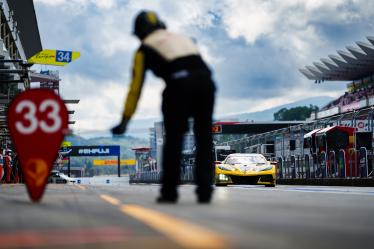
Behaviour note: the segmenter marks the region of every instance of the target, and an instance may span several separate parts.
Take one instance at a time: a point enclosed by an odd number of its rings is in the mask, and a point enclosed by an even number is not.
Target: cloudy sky
[[[82,52],[80,59],[63,68],[45,67],[35,66],[35,70],[46,69],[60,69],[61,91],[64,98],[82,100],[75,108],[76,112],[73,119],[78,120],[73,129],[82,134],[101,130],[107,130],[119,121],[130,78],[130,70],[133,53],[140,44],[131,34],[133,18],[141,9],[156,10],[170,30],[190,36],[196,39],[203,55],[214,71],[214,77],[218,87],[215,116],[257,111],[315,96],[338,96],[344,92],[345,84],[335,82],[316,85],[299,73],[298,69],[349,45],[359,40],[364,41],[366,36],[373,35],[374,23],[374,1],[366,0],[193,0],[184,1],[163,0],[34,0],[43,48],[70,50]],[[148,72],[142,96],[134,119],[161,117],[160,110],[161,94],[164,84]]]

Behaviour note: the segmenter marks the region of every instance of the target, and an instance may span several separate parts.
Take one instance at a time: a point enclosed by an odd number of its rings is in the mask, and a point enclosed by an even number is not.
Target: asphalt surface
[[[278,186],[274,188],[266,188],[262,186],[233,186],[216,188],[213,202],[209,205],[200,205],[196,203],[193,185],[180,186],[180,202],[175,205],[161,205],[154,202],[158,194],[159,185],[62,185],[50,184],[41,203],[37,204],[30,202],[24,185],[0,185],[0,248],[170,248],[330,248],[374,248],[374,188],[289,186]]]

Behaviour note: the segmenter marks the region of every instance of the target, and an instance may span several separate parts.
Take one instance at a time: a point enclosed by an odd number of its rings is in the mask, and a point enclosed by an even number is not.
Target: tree
[[[291,109],[283,108],[281,109],[275,113],[274,114],[274,120],[277,121],[303,121],[310,117],[311,113],[319,110],[318,106],[310,105],[309,107],[307,106],[301,106],[290,108]]]

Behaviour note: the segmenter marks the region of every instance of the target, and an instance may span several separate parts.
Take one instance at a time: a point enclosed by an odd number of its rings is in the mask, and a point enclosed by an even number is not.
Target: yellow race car
[[[248,154],[237,153],[228,155],[224,161],[220,163],[216,163],[215,170],[215,182],[216,186],[226,186],[229,184],[261,184],[267,187],[275,187],[276,181],[276,167],[266,160],[264,156],[260,154]]]

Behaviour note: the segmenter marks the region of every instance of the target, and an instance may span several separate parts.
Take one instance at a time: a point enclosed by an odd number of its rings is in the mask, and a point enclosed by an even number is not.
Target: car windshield
[[[251,164],[255,163],[260,164],[264,164],[266,163],[266,159],[263,156],[259,155],[251,155],[249,156],[231,156],[227,158],[225,163],[228,164]]]

